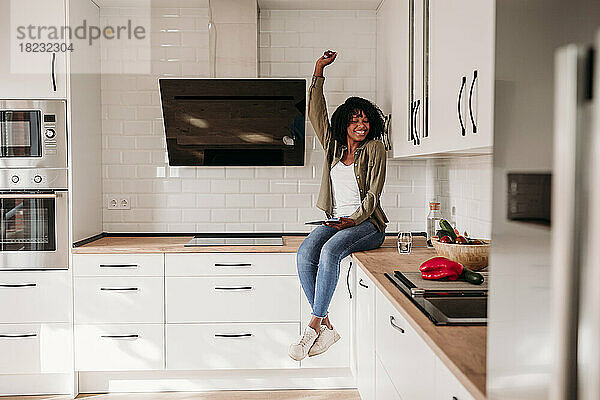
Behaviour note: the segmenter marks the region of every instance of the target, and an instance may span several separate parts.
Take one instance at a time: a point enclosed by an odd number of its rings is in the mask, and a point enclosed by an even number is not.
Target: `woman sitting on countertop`
[[[384,118],[380,109],[368,100],[357,97],[350,97],[333,112],[330,125],[323,90],[324,78],[322,70],[336,59],[338,53],[328,50],[317,60],[309,92],[308,114],[312,125],[325,151],[325,162],[317,207],[326,212],[327,218],[338,218],[335,222],[326,222],[314,229],[301,244],[297,254],[298,275],[304,292],[312,308],[312,318],[301,338],[289,347],[289,355],[295,360],[323,353],[340,338],[330,321],[328,308],[338,282],[341,260],[354,252],[369,250],[380,247],[384,240],[387,219],[380,205],[380,195],[384,185],[386,170],[386,152],[381,139],[384,128]]]

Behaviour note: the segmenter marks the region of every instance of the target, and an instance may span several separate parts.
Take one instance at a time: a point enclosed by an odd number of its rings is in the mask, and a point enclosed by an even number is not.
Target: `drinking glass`
[[[409,232],[399,232],[398,237],[398,250],[400,254],[408,254],[411,252],[412,244],[412,234]]]

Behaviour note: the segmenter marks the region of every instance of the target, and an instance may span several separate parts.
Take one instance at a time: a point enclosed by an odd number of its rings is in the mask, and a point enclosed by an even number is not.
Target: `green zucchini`
[[[459,277],[459,279],[475,285],[480,285],[483,283],[484,279],[483,275],[477,272],[472,271],[466,268],[463,268],[463,271]]]
[[[452,237],[449,231],[448,231],[441,229],[436,232],[436,236],[440,239],[445,236],[447,236]]]
[[[456,233],[455,233],[453,228],[449,222],[444,219],[441,219],[439,224],[440,224],[440,229],[448,232],[450,237],[452,238],[453,242],[455,242],[457,237]]]

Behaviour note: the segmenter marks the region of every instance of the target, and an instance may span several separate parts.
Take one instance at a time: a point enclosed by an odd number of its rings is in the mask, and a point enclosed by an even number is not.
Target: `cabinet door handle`
[[[100,290],[103,291],[137,291],[140,290],[136,287],[129,287],[115,288],[105,287],[101,287]]]
[[[349,282],[350,276],[350,275],[352,267],[352,261],[350,261],[350,264],[348,269],[347,278],[346,276],[347,289],[349,294],[349,298],[352,299],[352,294],[350,286],[350,280]]]
[[[53,91],[56,92],[57,90],[56,78],[55,71],[56,57],[56,53],[52,53],[51,70],[51,76]]]
[[[214,290],[219,291],[249,291],[253,289],[253,287],[251,286],[230,286],[224,287],[226,286],[222,286],[220,287],[215,287]]]
[[[140,266],[136,264],[100,264],[99,267],[102,268],[137,268]]]
[[[473,110],[472,103],[474,86],[478,76],[478,71],[474,70],[472,83],[471,84],[469,94],[469,112],[472,125],[473,129],[473,133],[477,133],[477,127],[473,114]]]
[[[461,107],[462,95],[466,82],[466,78],[467,77],[463,76],[458,98],[458,107],[457,105],[458,112],[458,116],[461,127],[461,135],[464,136],[466,135],[466,132],[462,117]]]
[[[390,316],[390,323],[393,328],[397,329],[400,333],[404,334],[405,332],[405,330],[399,326],[394,323],[395,319],[393,316]]]
[[[10,339],[15,338],[30,338],[39,336],[35,333],[30,333],[32,334],[0,334],[0,338],[6,338]]]
[[[362,277],[359,281],[359,285],[365,288],[369,288],[369,286],[365,284],[364,283],[362,279]]]
[[[214,263],[214,266],[217,267],[250,267],[253,265],[249,263]]]
[[[128,335],[101,335],[101,338],[116,339],[133,339],[135,340],[139,338],[139,335],[135,334],[130,334]]]
[[[453,395],[452,400],[458,400],[458,399],[455,395],[454,397]]]
[[[38,285],[35,283],[30,283],[26,284],[0,284],[0,288],[22,288],[31,287],[35,287]]]
[[[418,112],[420,105],[420,100],[416,100],[414,110],[414,117],[412,118],[413,124],[413,131],[414,133],[413,137],[414,141],[414,145],[420,145],[420,142],[418,130],[418,122],[417,120]]]
[[[214,337],[217,338],[249,338],[253,336],[253,334],[249,333],[245,333],[241,334],[214,334]]]

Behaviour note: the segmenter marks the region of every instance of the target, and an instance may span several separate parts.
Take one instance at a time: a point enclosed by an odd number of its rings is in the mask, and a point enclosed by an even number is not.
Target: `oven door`
[[[66,105],[65,100],[0,100],[0,168],[67,168]]]
[[[7,270],[48,269],[68,269],[68,196],[66,191],[24,192],[5,192],[0,192],[0,269]]]

